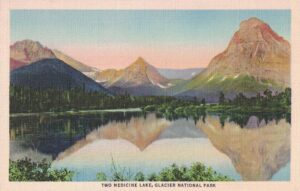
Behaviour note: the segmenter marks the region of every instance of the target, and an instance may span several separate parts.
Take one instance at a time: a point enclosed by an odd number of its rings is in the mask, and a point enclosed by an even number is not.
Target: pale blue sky
[[[29,39],[37,40],[46,45],[52,45],[59,46],[62,44],[77,44],[92,45],[112,43],[133,43],[144,44],[150,43],[167,44],[178,43],[201,44],[205,45],[214,44],[223,45],[227,44],[233,34],[238,29],[240,21],[253,17],[257,17],[268,23],[272,27],[274,31],[288,40],[290,40],[290,10],[204,10],[104,10],[11,10],[11,43],[15,42],[16,40]]]
[[[234,33],[238,30],[240,22],[251,17],[256,17],[268,23],[274,31],[288,40],[290,40],[290,10],[284,10],[169,10],[11,10],[11,44],[18,40],[29,39],[35,40],[50,48],[55,48],[80,61],[88,65],[102,69],[105,68],[124,68],[133,62],[137,57],[141,56],[155,66],[169,68],[187,68],[206,67],[212,58],[224,50],[227,46]]]

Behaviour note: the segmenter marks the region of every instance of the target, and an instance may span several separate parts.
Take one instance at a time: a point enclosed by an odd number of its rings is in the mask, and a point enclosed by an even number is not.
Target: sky
[[[240,22],[251,17],[256,17],[269,24],[274,31],[288,40],[290,40],[290,10],[11,10],[11,43],[25,39],[29,39],[37,41],[50,48],[57,49],[78,60],[88,65],[101,69],[114,68],[118,69],[126,67],[136,60],[139,56],[144,58],[147,62],[157,67],[164,68],[193,68],[206,67],[214,56],[223,51],[227,46],[234,32],[238,30]]]

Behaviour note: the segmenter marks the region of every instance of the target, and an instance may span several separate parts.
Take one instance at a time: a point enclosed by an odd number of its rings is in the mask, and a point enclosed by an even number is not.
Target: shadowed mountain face
[[[12,58],[10,58],[10,69],[11,71],[26,65],[28,64],[25,62],[21,62],[23,61],[16,60]]]
[[[241,22],[239,30],[234,34],[225,51],[214,57],[205,70],[188,82],[182,87],[180,87],[181,95],[189,95],[203,97],[211,99],[221,91],[229,94],[241,92],[251,95],[267,88],[274,89],[279,91],[286,87],[290,87],[290,46],[288,42],[274,32],[269,25],[256,18],[251,18],[242,22]]]
[[[147,63],[143,58],[139,57],[134,63],[124,69],[120,70],[110,69],[99,72],[96,74],[95,79],[98,82],[103,84],[104,86],[117,91],[117,90],[125,92],[126,91],[131,94],[136,95],[160,95],[165,93],[164,90],[174,85],[168,80],[164,77],[157,71],[155,67]]]
[[[290,160],[290,124],[283,119],[281,119],[277,124],[275,120],[267,124],[263,123],[259,124],[259,128],[252,129],[246,128],[240,128],[240,126],[233,122],[226,122],[224,126],[220,123],[219,117],[208,116],[204,122],[200,120],[197,125],[207,136],[215,147],[220,151],[227,155],[231,160],[238,173],[241,175],[244,180],[269,180],[279,169],[287,164]],[[253,119],[249,119],[249,123],[253,123]]]
[[[10,79],[11,84],[19,86],[35,88],[52,88],[61,89],[80,88],[84,87],[86,91],[98,91],[108,93],[108,91],[100,85],[80,72],[73,68],[68,65],[62,61],[57,59],[44,59],[39,61],[38,61],[29,65],[22,67],[11,72]]]
[[[65,54],[64,53],[57,50],[52,50],[42,45],[37,41],[28,40],[24,40],[22,41],[18,41],[12,45],[10,47],[10,69],[13,70],[30,64],[43,59],[50,58],[56,58],[63,61],[67,64],[88,76],[92,74],[89,74],[95,72],[95,69],[89,66],[85,65],[74,59]]]

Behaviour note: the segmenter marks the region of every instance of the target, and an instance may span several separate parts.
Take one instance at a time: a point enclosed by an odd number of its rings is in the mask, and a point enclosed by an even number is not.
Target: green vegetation
[[[22,87],[10,86],[10,113],[23,113],[46,112],[61,112],[66,111],[89,110],[111,109],[132,108],[138,108],[150,105],[156,104],[167,103],[177,99],[173,97],[163,96],[132,96],[128,94],[116,96],[108,96],[100,92],[86,92],[84,89],[76,88],[69,90],[45,89],[37,89]]]
[[[97,180],[100,181],[232,181],[234,180],[226,176],[220,174],[215,171],[210,167],[207,167],[203,164],[198,162],[193,164],[189,167],[184,166],[180,166],[180,167],[175,164],[173,164],[168,167],[163,168],[160,172],[147,175],[141,172],[133,173],[129,169],[118,167],[113,161],[112,168],[112,176],[108,177],[102,172],[97,173]]]
[[[51,169],[50,163],[49,163],[44,160],[41,162],[34,162],[27,158],[15,161],[10,160],[9,163],[9,180],[12,181],[71,181],[74,174],[73,172],[66,169],[55,170]]]
[[[244,94],[240,93],[232,100],[228,99],[226,100],[224,95],[222,91],[220,94],[219,100],[219,104],[212,105],[208,109],[208,111],[237,112],[244,112],[242,113],[249,112],[286,112],[290,113],[291,99],[291,89],[286,87],[285,91],[278,93],[279,92],[274,92],[274,93],[268,89],[266,89],[263,93],[259,93],[254,97],[246,97]]]
[[[206,116],[206,112],[213,113],[221,113],[225,114],[228,113],[232,114],[234,113],[239,114],[237,113],[273,112],[290,113],[291,99],[291,89],[286,87],[285,91],[279,93],[277,92],[273,92],[268,89],[254,97],[248,97],[241,93],[240,93],[233,99],[226,99],[224,92],[220,92],[218,104],[206,104],[205,99],[203,99],[199,102],[196,98],[192,101],[173,100],[169,102],[156,105],[148,105],[142,109],[146,112],[154,112],[165,117],[169,119],[175,119],[181,117],[191,117],[198,120],[202,116]]]
[[[226,176],[220,174],[215,171],[210,167],[207,167],[203,164],[198,162],[193,164],[189,167],[184,166],[180,166],[180,167],[175,164],[173,164],[168,167],[163,168],[160,172],[146,175],[142,172],[133,173],[130,169],[120,167],[116,165],[114,161],[112,161],[112,174],[109,178],[105,173],[101,172],[97,173],[96,178],[99,181],[232,181],[234,180]],[[34,162],[27,158],[15,161],[9,160],[9,180],[12,181],[72,181],[73,175],[75,173],[66,169],[56,170],[51,169],[50,164],[44,160],[40,162]]]
[[[212,90],[212,89],[216,90],[221,89],[225,92],[228,93],[232,91],[232,90],[236,90],[236,92],[254,92],[263,91],[269,87],[269,84],[272,84],[272,87],[275,87],[281,89],[281,87],[274,82],[275,81],[267,80],[257,81],[254,76],[245,75],[241,75],[224,77],[224,75],[215,73],[214,75],[205,76],[201,75],[185,84],[185,88],[188,90],[189,89],[199,89]]]
[[[205,115],[205,101],[202,100],[200,103],[196,101],[195,101],[174,100],[172,100],[172,101],[154,105],[149,105],[143,108],[143,111],[148,112],[155,112],[160,116],[162,116],[168,119],[175,119],[181,117],[187,118],[188,117],[199,118],[199,116]]]
[[[132,96],[128,94],[116,96],[108,96],[98,92],[87,92],[82,89],[61,90],[49,89],[42,90],[38,89],[24,88],[11,86],[10,91],[10,113],[17,113],[44,112],[60,112],[67,111],[90,110],[110,109],[133,108],[141,108],[146,112],[154,112],[167,118],[188,117],[196,118],[205,114],[205,112],[274,112],[278,111],[285,112],[290,112],[291,98],[291,89],[287,88],[282,92],[273,92],[267,89],[253,97],[246,97],[243,93],[239,93],[234,99],[226,99],[225,94],[220,91],[219,104],[207,104],[205,99],[199,100],[196,97],[191,100],[183,100],[168,96]]]

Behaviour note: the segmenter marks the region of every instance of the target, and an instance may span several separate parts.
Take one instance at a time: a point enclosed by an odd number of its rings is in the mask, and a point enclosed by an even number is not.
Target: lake
[[[120,168],[124,167],[132,172],[142,171],[146,174],[159,171],[163,168],[169,166],[174,163],[188,166],[195,162],[201,162],[222,174],[237,180],[254,180],[263,181],[267,180],[290,181],[290,114],[274,113],[230,114],[207,114],[194,118],[177,118],[167,119],[152,113],[134,112],[106,112],[91,114],[56,116],[47,115],[33,116],[10,117],[10,159],[14,160],[26,157],[30,158],[34,161],[45,159],[52,162],[52,168],[66,168],[75,171],[74,181],[95,181],[97,172],[103,172],[110,176],[113,160]]]

